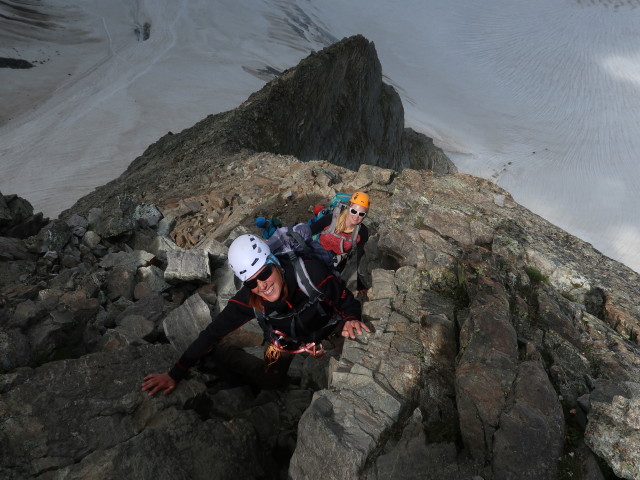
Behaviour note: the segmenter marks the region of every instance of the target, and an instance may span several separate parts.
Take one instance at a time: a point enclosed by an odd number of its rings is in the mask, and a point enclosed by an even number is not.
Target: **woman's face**
[[[368,209],[360,205],[356,204],[350,204],[349,209],[348,217],[350,225],[356,225],[362,222],[367,213]],[[361,215],[364,213],[365,215]]]
[[[264,300],[268,302],[274,302],[280,298],[283,290],[283,278],[278,267],[272,264],[269,264],[264,266],[248,280],[257,279],[257,286],[251,289],[251,292],[259,296]],[[259,279],[261,274],[266,269],[271,269],[271,275],[267,278],[263,280]]]

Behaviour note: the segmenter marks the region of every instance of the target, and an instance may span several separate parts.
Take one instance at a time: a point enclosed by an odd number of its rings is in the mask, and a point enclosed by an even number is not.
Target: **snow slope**
[[[114,178],[150,144],[169,131],[181,131],[209,114],[234,108],[278,72],[297,64],[302,57],[343,37],[360,33],[375,42],[386,79],[402,95],[407,125],[430,136],[448,152],[461,171],[490,178],[513,194],[517,201],[566,230],[590,242],[602,252],[640,272],[640,194],[637,157],[640,150],[640,8],[638,0],[568,0],[508,1],[438,0],[391,3],[378,0],[272,0],[179,0],[97,1],[45,0],[35,8],[29,0],[0,3],[0,56],[39,62],[30,70],[0,70],[0,192],[21,194],[47,215],[54,216],[84,194]],[[142,42],[143,24],[150,24],[150,37]]]

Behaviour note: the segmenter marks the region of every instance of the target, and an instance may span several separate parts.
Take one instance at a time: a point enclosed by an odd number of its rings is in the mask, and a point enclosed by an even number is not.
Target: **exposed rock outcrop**
[[[125,195],[135,195],[140,202],[155,203],[171,198],[180,198],[209,193],[208,183],[224,171],[230,158],[245,158],[253,151],[295,156],[299,160],[324,160],[355,170],[362,164],[376,165],[397,170],[407,167],[428,169],[442,173],[452,173],[458,170],[430,138],[404,127],[404,111],[399,95],[392,87],[382,82],[381,67],[374,45],[362,36],[353,36],[333,45],[302,60],[299,65],[284,72],[234,110],[207,117],[196,125],[177,134],[170,133],[151,146],[133,162],[121,177],[86,196],[62,216],[75,212],[85,215],[90,208],[104,205],[106,201]],[[147,181],[148,174],[156,180],[152,183]]]
[[[40,229],[48,223],[49,219],[44,217],[41,212],[34,214],[33,208],[27,200],[21,198],[16,195],[2,195],[0,191],[0,236],[4,237],[23,238],[23,239],[36,234]]]
[[[638,378],[640,371],[638,275],[515,203],[508,193],[489,182],[466,175],[360,165],[355,171],[326,161],[238,149],[262,139],[243,136],[269,125],[290,106],[292,118],[305,112],[285,95],[305,88],[272,84],[235,111],[208,119],[181,134],[165,137],[144,153],[121,178],[111,183],[99,209],[96,204],[107,187],[84,199],[59,219],[24,238],[0,236],[0,477],[10,479],[128,478],[135,471],[138,478],[284,478],[371,479],[459,478],[467,479],[639,478]],[[256,230],[254,217],[276,213],[286,223],[308,220],[312,206],[327,201],[336,191],[367,190],[373,203],[366,221],[372,234],[360,269],[370,287],[362,315],[375,331],[364,337],[328,345],[329,354],[321,360],[298,355],[290,368],[290,385],[279,391],[253,391],[206,360],[170,396],[149,397],[139,390],[144,374],[168,370],[182,349],[237,289],[225,259],[227,246],[238,234]],[[284,74],[296,83],[309,78],[305,68],[335,59],[335,71],[349,67],[341,60],[348,50],[370,57],[372,46],[358,37],[307,59],[304,68]],[[252,322],[226,340],[260,355],[262,331]],[[357,98],[352,109],[325,100],[328,112],[359,112],[362,105],[379,102],[381,89],[370,98]],[[282,97],[282,111],[273,116],[274,91]],[[355,115],[341,125],[358,125]],[[272,106],[250,110],[252,102]],[[30,214],[10,228],[29,223]],[[373,149],[358,152],[364,159]]]
[[[640,452],[637,447],[640,440],[640,431],[638,424],[640,417],[640,384],[632,381],[619,382],[611,381],[600,382],[588,397],[589,417],[585,438],[587,445],[597,454],[607,459],[616,475],[622,478],[631,479],[636,479],[640,470]]]

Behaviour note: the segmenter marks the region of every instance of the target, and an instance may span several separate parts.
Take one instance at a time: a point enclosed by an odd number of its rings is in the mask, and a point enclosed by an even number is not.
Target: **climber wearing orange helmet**
[[[342,207],[339,213],[335,211],[320,218],[311,225],[312,234],[319,234],[319,241],[324,248],[335,255],[334,265],[339,271],[343,271],[349,259],[355,251],[356,261],[356,268],[358,269],[360,260],[364,254],[364,247],[369,237],[368,227],[362,223],[368,213],[370,205],[370,198],[366,193],[358,191],[351,196],[348,206]],[[366,295],[367,290],[358,271],[357,282],[357,295]]]

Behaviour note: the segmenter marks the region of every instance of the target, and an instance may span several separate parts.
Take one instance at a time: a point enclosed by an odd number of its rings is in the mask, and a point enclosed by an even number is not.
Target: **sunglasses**
[[[267,264],[265,268],[253,278],[243,282],[244,286],[248,288],[248,289],[252,289],[256,288],[258,284],[258,280],[263,281],[267,280],[271,276],[273,268],[273,264]]]
[[[367,214],[367,212],[363,211],[359,211],[353,208],[350,208],[350,213],[354,215],[358,215],[361,217],[365,217]]]

